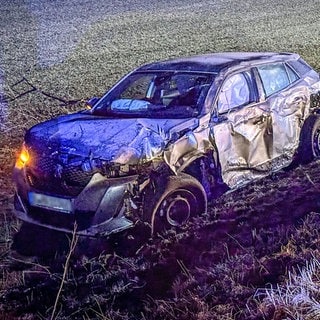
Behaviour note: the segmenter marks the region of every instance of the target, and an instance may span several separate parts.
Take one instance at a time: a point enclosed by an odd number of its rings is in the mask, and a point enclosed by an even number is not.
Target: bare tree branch
[[[75,100],[66,100],[59,97],[53,95],[53,94],[46,92],[41,89],[37,87],[24,76],[23,76],[21,80],[18,81],[9,87],[9,91],[10,90],[13,97],[9,98],[5,98],[5,100],[10,101],[14,101],[28,94],[33,92],[37,92],[43,95],[52,99],[60,101],[63,105],[70,105],[75,104],[81,101],[81,99]],[[25,91],[21,93],[20,93],[14,88],[17,86],[21,84],[24,83],[28,85],[31,89]]]

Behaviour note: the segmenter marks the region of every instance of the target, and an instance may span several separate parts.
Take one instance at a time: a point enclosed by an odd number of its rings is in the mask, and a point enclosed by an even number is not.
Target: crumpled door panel
[[[281,156],[287,156],[289,163],[297,147],[298,147],[300,134],[303,121],[309,113],[309,98],[310,94],[305,86],[299,88],[295,87],[294,89],[283,91],[275,97],[270,100],[270,104],[273,126],[273,135],[274,139],[273,148],[273,158]]]
[[[272,123],[270,114],[266,105],[253,105],[229,113],[226,120],[214,126],[214,134],[215,140],[218,150],[222,173],[222,177],[224,181],[228,186],[233,187],[246,181],[251,180],[256,177],[263,175],[263,171],[267,171],[270,167],[272,156],[273,141],[272,134]]]

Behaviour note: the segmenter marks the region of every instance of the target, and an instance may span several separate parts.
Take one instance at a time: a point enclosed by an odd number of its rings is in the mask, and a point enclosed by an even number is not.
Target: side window
[[[250,89],[246,78],[244,73],[238,73],[240,74],[233,75],[226,80],[223,84],[219,94],[218,101],[218,109],[219,113],[223,113],[237,107],[242,106],[250,102]]]
[[[299,78],[299,76],[288,66],[286,66],[287,72],[289,77],[290,83],[292,83],[298,80]]]
[[[278,92],[286,87],[291,83],[289,79],[287,71],[285,65],[281,63],[276,63],[278,64],[272,64],[268,65],[260,66],[257,68],[264,88],[265,93],[267,97],[274,93]],[[293,73],[292,69],[291,72]]]

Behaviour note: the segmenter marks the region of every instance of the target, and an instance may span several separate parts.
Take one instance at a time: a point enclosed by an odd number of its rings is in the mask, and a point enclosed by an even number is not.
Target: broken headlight
[[[126,176],[133,175],[137,174],[138,170],[137,166],[135,165],[127,165],[129,164],[124,165],[112,164],[113,165],[109,165],[105,170],[105,175],[109,177],[109,178],[113,178]]]
[[[128,176],[137,174],[138,170],[137,165],[121,164],[116,164],[97,159],[88,159],[84,161],[83,161],[81,165],[81,168],[83,172],[90,173],[94,173],[99,172],[103,175],[109,178],[114,178]]]

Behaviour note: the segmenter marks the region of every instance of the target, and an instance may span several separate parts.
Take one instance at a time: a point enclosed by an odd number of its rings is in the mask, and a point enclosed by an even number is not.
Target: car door
[[[273,148],[272,153],[273,163],[272,165],[273,169],[278,169],[287,165],[291,162],[293,156],[299,144],[299,140],[302,123],[307,114],[308,97],[310,96],[308,88],[303,83],[293,69],[284,63],[274,63],[256,67],[260,77],[264,92],[266,101],[269,104],[273,127]]]
[[[272,134],[272,123],[268,104],[259,101],[258,90],[252,73],[249,69],[248,71],[240,72],[229,75],[222,84],[217,97],[215,104],[216,115],[212,118],[212,129],[214,133],[214,140],[217,148],[223,181],[230,187],[234,187],[243,183],[251,180],[256,177],[265,175],[270,168],[270,164],[272,156],[273,143]]]

